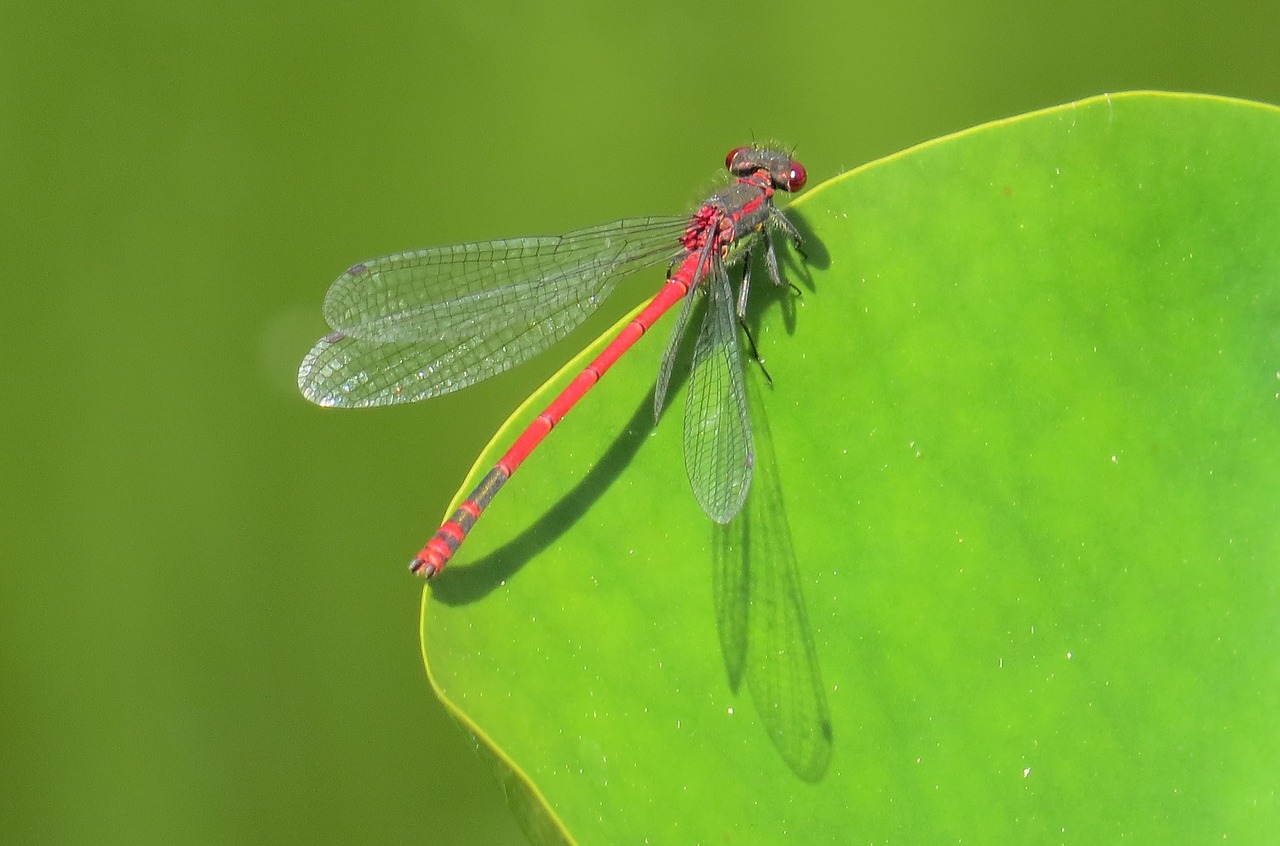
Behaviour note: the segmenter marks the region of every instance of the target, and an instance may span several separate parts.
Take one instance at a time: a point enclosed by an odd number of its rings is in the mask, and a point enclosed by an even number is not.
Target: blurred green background
[[[496,785],[429,692],[418,650],[419,587],[401,566],[430,532],[478,451],[514,404],[575,350],[574,343],[490,384],[412,408],[356,413],[322,412],[302,400],[293,384],[297,361],[324,329],[319,307],[326,285],[353,261],[404,248],[507,235],[551,233],[627,215],[681,211],[709,189],[727,149],[757,136],[794,142],[815,183],[842,170],[952,130],[1101,92],[1140,88],[1191,90],[1280,102],[1280,16],[1274,4],[973,4],[757,3],[479,3],[252,4],[126,3],[68,6],[7,2],[0,25],[0,159],[3,169],[0,238],[11,268],[0,287],[0,313],[16,337],[5,353],[3,546],[0,831],[7,842],[522,842]],[[578,339],[597,333],[657,284],[649,278],[626,285]]]

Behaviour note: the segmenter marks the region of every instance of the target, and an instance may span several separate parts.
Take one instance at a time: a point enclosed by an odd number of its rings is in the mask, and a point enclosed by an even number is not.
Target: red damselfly
[[[688,479],[701,508],[717,523],[728,523],[741,509],[750,486],[754,455],[737,331],[745,319],[754,250],[763,242],[765,266],[773,285],[784,286],[771,232],[779,229],[799,249],[800,233],[773,202],[774,190],[799,191],[808,179],[805,170],[787,151],[747,145],[730,151],[725,164],[734,181],[702,203],[693,215],[626,219],[553,237],[517,238],[424,249],[390,255],[354,265],[331,286],[324,300],[324,317],[334,331],[317,342],[301,363],[297,383],[306,398],[322,406],[365,407],[411,402],[456,391],[502,372],[549,348],[588,317],[626,274],[666,262],[667,284],[521,435],[411,562],[410,569],[430,579],[443,569],[498,491],[558,422],[649,327],[678,302],[685,301],[662,360],[655,391],[655,419],[662,411],[680,342],[700,291],[708,302],[695,344],[686,403],[684,446]],[[726,268],[742,263],[739,291],[735,293]]]

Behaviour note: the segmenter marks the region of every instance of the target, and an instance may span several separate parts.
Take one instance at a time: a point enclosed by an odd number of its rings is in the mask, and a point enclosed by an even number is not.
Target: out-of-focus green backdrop
[[[327,284],[354,261],[398,249],[479,238],[554,232],[630,214],[680,212],[710,187],[726,150],[755,136],[793,142],[815,182],[857,164],[977,123],[1106,91],[1140,88],[1192,90],[1280,102],[1280,17],[1273,4],[979,4],[753,3],[475,3],[255,4],[7,4],[0,25],[0,243],[7,257],[0,312],[9,339],[3,356],[3,589],[0,593],[0,834],[6,842],[348,842],[521,843],[498,789],[429,693],[416,640],[420,589],[400,566],[429,534],[474,456],[509,410],[575,346],[478,388],[412,408],[356,413],[323,412],[302,401],[293,383],[297,361],[324,328],[318,307]],[[648,278],[627,285],[580,339],[600,330],[657,283]]]

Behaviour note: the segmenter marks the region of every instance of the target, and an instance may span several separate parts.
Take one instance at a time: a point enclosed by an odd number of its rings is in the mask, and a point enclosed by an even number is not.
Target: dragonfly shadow
[[[810,222],[799,211],[789,211],[787,216],[801,236],[802,246],[799,252],[787,237],[775,239],[781,274],[784,280],[792,284],[779,288],[773,285],[756,282],[752,285],[752,299],[748,311],[748,321],[754,338],[762,314],[777,303],[782,312],[784,328],[788,335],[794,335],[797,328],[796,303],[806,292],[817,293],[811,272],[814,268],[825,269],[830,266],[830,256],[825,246],[815,233]],[[767,276],[762,264],[753,268],[753,279],[766,280]]]
[[[737,695],[745,683],[770,742],[793,773],[807,783],[822,781],[828,769],[833,745],[833,729],[814,642],[807,616],[768,421],[761,395],[764,371],[745,362],[748,399],[756,420],[754,480],[743,510],[726,526],[713,524],[713,592],[721,650],[730,686]],[[568,532],[636,457],[652,430],[654,389],[645,394],[616,438],[584,477],[551,508],[516,538],[466,567],[455,568],[432,585],[433,599],[448,605],[461,605],[483,599]],[[788,277],[798,277],[808,291],[816,291],[808,268],[826,268],[830,257],[802,215],[791,215],[804,240],[804,257],[785,246],[778,253]],[[800,287],[760,284],[750,306],[747,323],[757,327],[762,312],[779,303],[788,335],[795,332],[797,298],[804,293]],[[672,371],[671,396],[690,373],[691,344],[683,343]]]
[[[575,525],[591,506],[615,481],[636,456],[654,428],[653,403],[654,393],[651,388],[639,403],[621,432],[582,479],[531,526],[500,548],[467,566],[449,570],[446,577],[432,583],[433,598],[447,605],[462,605],[482,599],[513,576]],[[684,380],[685,370],[673,376],[673,384]]]
[[[758,378],[748,378],[756,415],[756,464],[752,491],[743,510],[729,525],[713,527],[713,594],[722,653],[731,688],[738,694],[744,681],[770,741],[791,770],[804,782],[819,782],[828,770],[833,742],[833,729],[813,636],[808,620],[768,422],[759,395]]]
[[[830,265],[830,255],[822,241],[816,235],[812,223],[802,209],[787,208],[787,216],[802,238],[803,261],[797,264],[812,291],[812,282],[807,272],[811,268],[822,270],[828,269]],[[787,257],[793,261],[799,257],[794,255],[794,250],[787,250]],[[788,263],[789,267],[798,266]]]

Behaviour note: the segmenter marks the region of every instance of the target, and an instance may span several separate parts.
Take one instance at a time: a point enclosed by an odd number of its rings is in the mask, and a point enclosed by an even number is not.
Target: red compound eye
[[[804,167],[799,162],[792,160],[782,185],[788,192],[795,192],[803,188],[807,181],[807,173]]]
[[[727,170],[732,173],[738,174],[739,172],[735,168],[735,159],[741,154],[749,149],[747,146],[741,146],[730,151],[726,157],[725,164]]]

